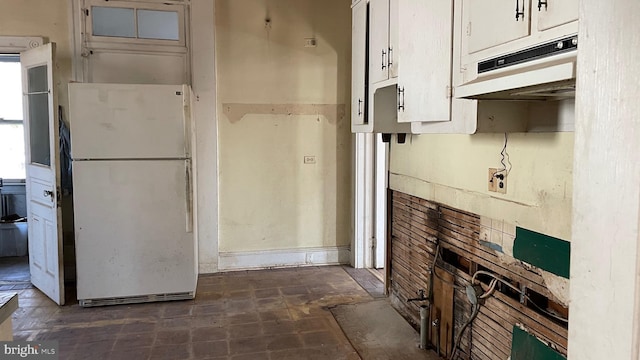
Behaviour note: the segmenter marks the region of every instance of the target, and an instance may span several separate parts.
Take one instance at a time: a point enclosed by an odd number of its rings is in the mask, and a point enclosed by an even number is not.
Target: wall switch
[[[506,194],[507,186],[507,175],[505,170],[494,168],[489,168],[488,173],[488,191]]]
[[[304,164],[315,164],[316,162],[316,157],[314,156],[304,156]]]

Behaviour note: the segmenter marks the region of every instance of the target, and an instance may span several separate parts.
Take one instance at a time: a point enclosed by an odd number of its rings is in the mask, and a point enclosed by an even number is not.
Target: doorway
[[[375,235],[371,251],[373,252],[372,256],[373,260],[372,272],[384,282],[386,269],[388,238],[388,203],[389,199],[388,194],[389,147],[389,143],[383,141],[383,134],[375,134],[375,150],[374,190],[375,206],[374,211],[375,217],[374,223]]]
[[[3,80],[0,84],[0,290],[19,290],[31,287],[30,276],[27,237],[27,212],[25,182],[26,175],[25,168],[25,149],[22,98],[22,86],[20,56],[16,53],[5,53],[0,55],[0,76]]]
[[[388,195],[389,143],[384,141],[382,134],[372,134],[356,133],[355,160],[355,229],[352,250],[352,267],[369,269],[376,277],[385,282],[385,289],[388,279],[387,269],[388,245],[388,203],[389,199]]]

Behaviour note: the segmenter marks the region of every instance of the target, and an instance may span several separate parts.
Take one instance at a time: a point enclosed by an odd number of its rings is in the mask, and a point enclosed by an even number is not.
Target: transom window
[[[122,37],[127,38],[170,40],[180,41],[179,20],[179,15],[177,11],[163,11],[143,9],[92,6],[92,32],[94,36]]]
[[[153,3],[149,2],[122,1],[86,0],[83,11],[86,19],[86,30],[88,34],[89,47],[102,47],[97,43],[106,44],[123,43],[150,44],[176,46],[185,46],[185,6],[180,4]]]

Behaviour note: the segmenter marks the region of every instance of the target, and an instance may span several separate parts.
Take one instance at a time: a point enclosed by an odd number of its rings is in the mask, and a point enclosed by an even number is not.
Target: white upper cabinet
[[[537,31],[543,31],[562,25],[577,21],[579,12],[579,0],[534,0],[534,3],[532,7],[533,16],[537,17]]]
[[[400,60],[398,72],[398,122],[430,122],[449,121],[451,116],[452,46],[453,0],[430,0],[426,1],[406,0],[399,0],[399,44],[397,53]]]
[[[462,0],[463,6],[462,14],[464,18],[463,23],[468,40],[465,42],[467,53],[472,54],[476,52],[507,43],[530,35],[530,0],[507,0]],[[516,11],[516,4],[519,5]]]
[[[396,45],[398,40],[397,21],[398,0],[369,0],[370,9],[369,44],[369,69],[370,83],[375,84],[397,76],[397,62],[394,52],[396,52]]]
[[[399,56],[398,52],[399,44],[399,4],[400,0],[389,0],[389,47],[387,60],[389,72],[389,78],[397,78],[398,74],[399,62],[398,63]]]
[[[390,12],[397,11],[397,0],[373,0],[369,1],[361,0],[352,3],[352,83],[351,124],[352,132],[361,133],[410,133],[411,125],[398,123],[397,102],[397,86],[391,81],[397,73],[397,63],[394,51],[397,41],[397,28],[390,32]],[[369,64],[367,78],[367,59]],[[367,49],[367,36],[369,40]]]
[[[460,15],[463,35],[459,44],[461,51],[461,69],[463,73],[462,83],[474,81],[478,76],[477,64],[482,61],[527,49],[541,44],[555,41],[577,33],[578,27],[578,0],[461,0],[462,7]]]
[[[352,11],[352,87],[351,91],[352,95],[351,113],[352,125],[362,125],[367,122],[367,118],[365,117],[366,95],[365,91],[366,67],[367,10],[366,1],[361,1],[353,6]],[[355,131],[354,127],[351,131]]]

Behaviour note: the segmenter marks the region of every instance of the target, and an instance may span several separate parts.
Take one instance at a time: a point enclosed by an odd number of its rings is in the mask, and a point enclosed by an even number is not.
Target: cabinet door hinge
[[[454,93],[454,88],[451,86],[446,86],[446,97],[447,99],[451,99],[453,97]]]
[[[466,34],[467,36],[471,36],[471,23],[470,21],[467,25],[466,30]]]
[[[89,9],[87,8],[83,8],[81,9],[82,13],[86,16],[89,16]]]

